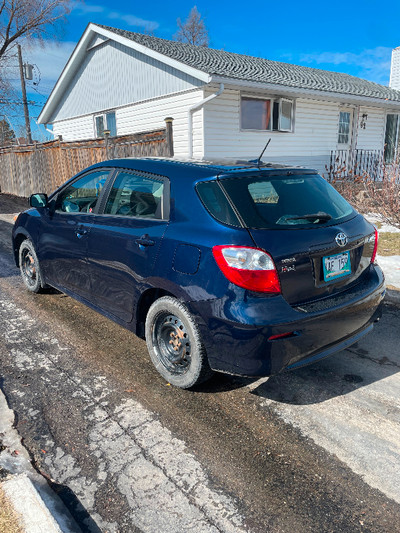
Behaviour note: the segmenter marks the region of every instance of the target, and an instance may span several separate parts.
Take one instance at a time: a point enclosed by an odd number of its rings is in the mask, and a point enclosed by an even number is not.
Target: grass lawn
[[[400,233],[386,232],[381,232],[382,223],[378,222],[373,222],[379,231],[378,252],[379,255],[384,256],[400,255]]]
[[[378,250],[378,254],[384,256],[400,255],[400,233],[382,232],[379,233]]]

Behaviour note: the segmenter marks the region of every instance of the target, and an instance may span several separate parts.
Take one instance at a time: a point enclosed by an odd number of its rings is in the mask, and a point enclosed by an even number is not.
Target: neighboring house
[[[269,138],[271,142],[263,159],[314,167],[325,173],[326,165],[341,151],[359,150],[358,154],[382,153],[386,144],[385,158],[393,158],[397,144],[398,117],[400,113],[400,91],[348,75],[288,64],[191,45],[94,24],[89,24],[62,73],[39,118],[39,123],[52,124],[55,135],[61,135],[65,141],[100,137],[107,128],[113,136],[164,128],[164,118],[173,117],[175,156],[202,159],[234,157],[239,158],[257,158]]]

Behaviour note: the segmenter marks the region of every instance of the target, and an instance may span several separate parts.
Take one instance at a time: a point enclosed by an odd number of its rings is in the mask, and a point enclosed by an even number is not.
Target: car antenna
[[[255,163],[259,168],[261,161],[261,160],[268,146],[271,141],[271,138],[269,138],[269,139],[261,153],[258,159],[252,160],[248,162],[251,163]]]

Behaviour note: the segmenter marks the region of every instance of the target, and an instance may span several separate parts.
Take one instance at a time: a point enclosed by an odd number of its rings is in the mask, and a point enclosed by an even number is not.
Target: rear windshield
[[[231,216],[236,211],[246,227],[255,229],[301,227],[314,227],[318,225],[329,225],[337,223],[355,214],[354,210],[346,200],[329,184],[320,175],[313,174],[309,175],[296,175],[292,177],[281,176],[275,177],[251,176],[235,178],[225,178],[219,181],[202,182],[197,185],[197,191],[203,203],[213,216],[222,222],[231,225],[238,225],[236,216]],[[224,213],[229,214],[224,220]]]

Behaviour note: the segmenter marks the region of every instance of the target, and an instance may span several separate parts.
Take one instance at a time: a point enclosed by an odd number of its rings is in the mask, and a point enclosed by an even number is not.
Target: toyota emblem
[[[348,243],[348,238],[346,234],[342,232],[340,233],[338,233],[335,238],[336,243],[340,246],[343,247]]]

